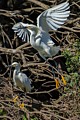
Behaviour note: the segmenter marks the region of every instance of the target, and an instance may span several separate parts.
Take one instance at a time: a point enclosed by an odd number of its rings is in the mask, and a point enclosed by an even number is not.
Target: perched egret
[[[27,75],[21,72],[20,71],[20,64],[16,62],[14,62],[10,65],[9,66],[15,67],[13,74],[13,81],[15,86],[20,88],[24,90],[26,90],[26,92],[30,92],[31,90],[31,83],[30,79],[26,76]]]
[[[20,22],[14,25],[12,29],[15,31],[13,32],[16,32],[19,37],[22,38],[23,41],[26,41],[31,44],[33,48],[37,50],[40,56],[41,56],[45,61],[47,57],[52,57],[56,55],[59,51],[60,50],[60,46],[55,46],[55,44],[51,38],[50,38],[49,34],[49,30],[56,30],[62,26],[67,19],[67,16],[68,18],[70,12],[69,9],[70,7],[68,2],[64,2],[64,3],[58,5],[52,8],[46,10],[40,14],[37,18],[37,26],[36,26],[32,24],[27,24]],[[30,39],[29,37],[30,35]]]

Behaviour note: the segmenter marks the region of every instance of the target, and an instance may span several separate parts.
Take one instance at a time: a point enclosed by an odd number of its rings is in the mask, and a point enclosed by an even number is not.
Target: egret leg
[[[56,67],[56,69],[58,65],[56,61],[54,60],[53,60]]]
[[[52,65],[49,63],[47,59],[46,60],[46,61],[50,66],[52,70],[53,75],[55,78],[55,72]]]
[[[39,53],[40,56],[49,64],[52,69],[53,76],[55,76],[55,73],[52,65],[50,64],[46,58]]]

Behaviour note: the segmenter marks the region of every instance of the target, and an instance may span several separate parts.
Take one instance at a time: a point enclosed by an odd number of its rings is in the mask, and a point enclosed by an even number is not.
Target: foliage
[[[32,120],[38,120],[38,118],[36,117],[32,118],[30,119]]]
[[[67,77],[65,79],[68,81],[66,82],[70,82],[70,86],[72,87],[76,85],[76,86],[80,87],[79,83],[80,77],[80,42],[77,38],[74,43],[70,46],[70,50],[69,48],[63,51],[63,53],[62,53],[66,59],[66,64],[67,70],[69,74],[65,76]]]
[[[27,120],[26,116],[24,114],[22,120]]]

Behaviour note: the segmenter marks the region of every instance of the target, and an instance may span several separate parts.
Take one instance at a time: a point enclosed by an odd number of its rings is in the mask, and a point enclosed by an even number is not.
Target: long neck
[[[35,28],[32,30],[30,30],[30,43],[33,47],[33,45],[36,41],[36,37],[40,34],[41,30],[42,29],[40,29],[36,27],[37,28]]]
[[[37,34],[35,31],[30,31],[30,44],[33,46],[35,39],[35,38]]]
[[[17,72],[18,74],[20,71],[20,66],[18,64],[15,68],[15,69]]]
[[[13,75],[18,75],[18,74],[20,71],[20,67],[21,66],[17,65],[14,70],[14,71]]]
[[[20,71],[20,67],[21,66],[17,65],[14,70],[13,75],[13,80],[15,87],[17,85],[16,82],[16,80],[19,78],[17,78]]]

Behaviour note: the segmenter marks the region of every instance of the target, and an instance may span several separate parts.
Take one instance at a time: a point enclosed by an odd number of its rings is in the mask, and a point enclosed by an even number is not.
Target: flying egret
[[[14,31],[15,32],[16,32],[19,37],[22,38],[22,41],[26,41],[31,44],[33,48],[37,50],[40,56],[41,56],[45,61],[47,57],[52,57],[56,55],[59,51],[60,50],[60,46],[55,46],[55,44],[51,38],[50,37],[49,32],[48,34],[49,30],[56,30],[62,26],[67,19],[67,16],[68,18],[70,12],[69,9],[70,7],[68,2],[67,1],[63,3],[56,6],[52,8],[50,8],[41,13],[37,18],[37,26],[32,24],[27,24],[20,22],[14,25],[12,28]],[[30,35],[30,39],[29,37]]]
[[[26,76],[27,75],[21,72],[20,71],[20,64],[16,62],[14,62],[10,65],[8,66],[11,67],[9,66],[15,67],[13,74],[13,78],[14,86],[18,87],[24,90],[26,90],[26,92],[30,92],[31,90],[31,83],[30,79]]]

